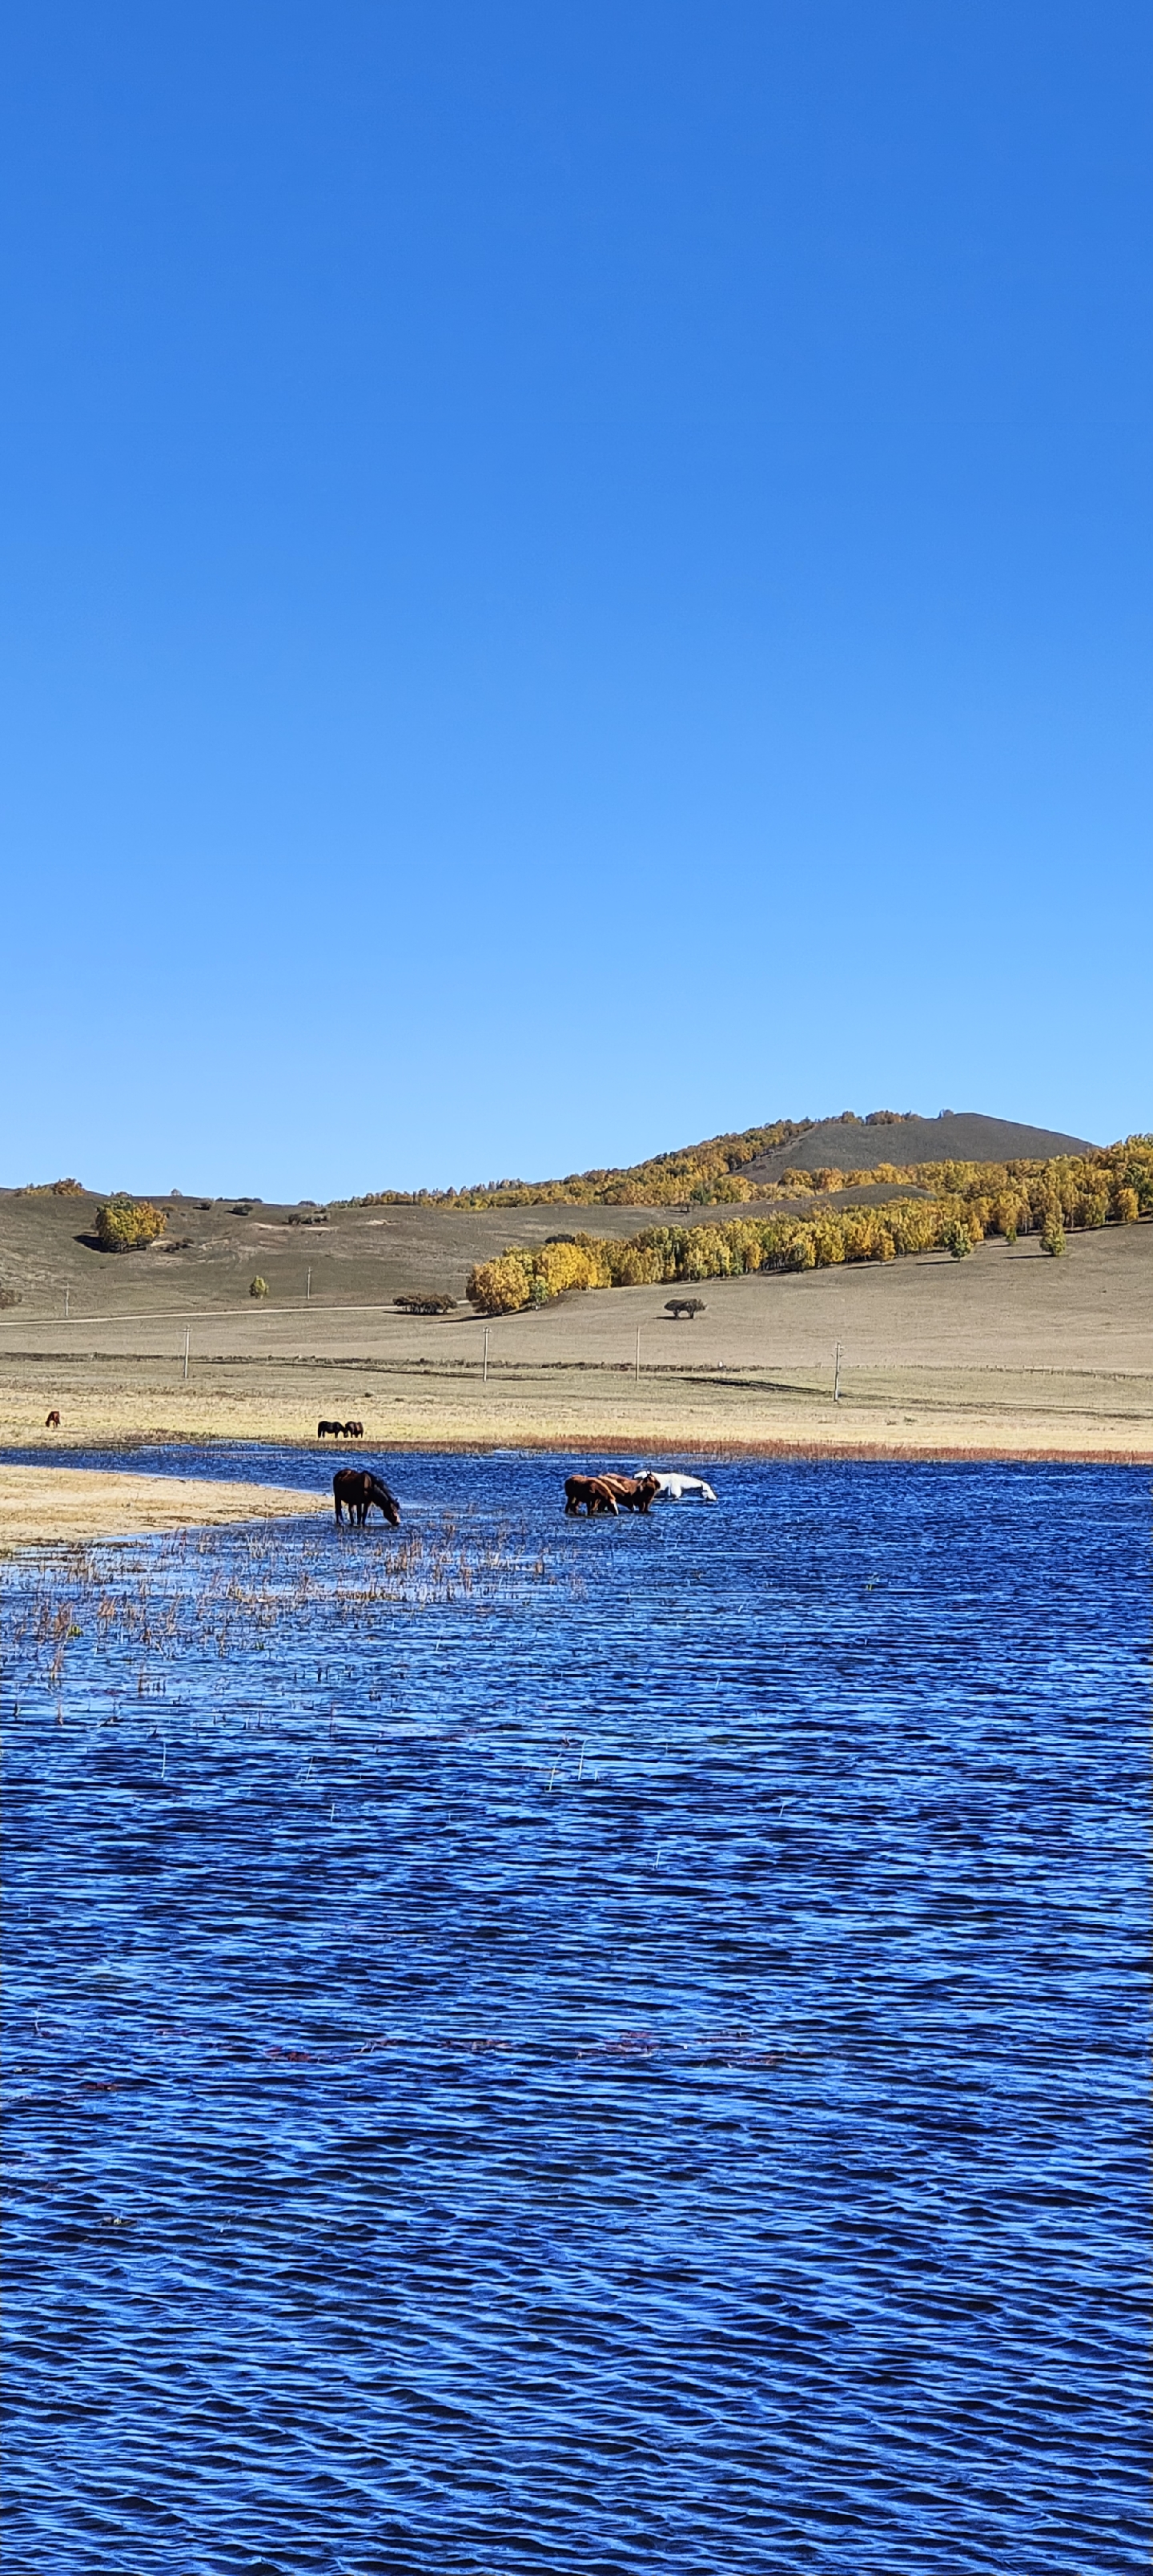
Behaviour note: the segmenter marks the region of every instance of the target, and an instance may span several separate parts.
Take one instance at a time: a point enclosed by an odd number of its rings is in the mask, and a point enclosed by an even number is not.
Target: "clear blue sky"
[[[570,1169],[786,1114],[971,1106],[1106,1138],[1153,1122],[1149,1027],[1152,21],[1146,0],[708,0],[172,0],[15,0],[2,52],[7,404],[2,418],[5,935],[2,1178],[309,1195]]]

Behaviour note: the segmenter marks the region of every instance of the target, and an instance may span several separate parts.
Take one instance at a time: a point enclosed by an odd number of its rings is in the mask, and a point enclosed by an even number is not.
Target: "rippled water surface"
[[[1146,1479],[1097,1468],[768,1464],[716,1470],[720,1504],[586,1526],[558,1516],[563,1460],[414,1457],[381,1462],[405,1509],[401,1531],[337,1535],[327,1521],[104,1547],[5,1570],[10,2065],[15,2213],[9,2223],[10,2566],[71,2576],[296,2576],[296,2571],[693,2571],[1096,2576],[1145,2564],[1135,2274],[1147,2224],[1144,1943]],[[313,1454],[204,1450],[203,1470],[317,1483]],[[187,1450],[109,1460],[187,1473]]]

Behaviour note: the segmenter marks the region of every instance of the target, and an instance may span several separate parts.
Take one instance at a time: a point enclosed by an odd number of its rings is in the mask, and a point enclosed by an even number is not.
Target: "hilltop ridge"
[[[443,1189],[379,1189],[329,1203],[330,1207],[416,1206],[478,1211],[546,1205],[655,1207],[738,1199],[745,1191],[775,1190],[792,1173],[804,1189],[809,1174],[905,1174],[927,1181],[943,1164],[1003,1164],[1095,1154],[1103,1149],[1086,1139],[980,1113],[943,1111],[934,1119],[878,1109],[862,1117],[850,1111],[822,1121],[785,1119],[726,1133],[652,1156],[631,1166],[601,1167],[537,1181],[510,1179]],[[119,1194],[94,1191],[70,1179],[0,1190],[0,1200],[95,1200]],[[172,1189],[133,1193],[170,1209],[224,1211],[227,1201]],[[245,1215],[266,1205],[257,1193],[240,1193],[232,1214]],[[296,1202],[301,1224],[324,1221],[315,1201]]]
[[[843,1171],[871,1169],[883,1163],[905,1166],[943,1162],[1003,1163],[1020,1160],[1045,1160],[1097,1151],[1090,1140],[980,1113],[945,1110],[932,1120],[913,1113],[874,1112],[862,1122],[849,1114],[809,1126],[794,1146],[770,1149],[742,1166],[742,1178],[754,1181],[778,1181],[786,1169],[813,1172],[825,1168]]]
[[[721,1135],[651,1157],[633,1166],[598,1168],[538,1182],[510,1179],[458,1189],[370,1192],[345,1204],[360,1206],[394,1204],[451,1205],[473,1210],[546,1204],[655,1206],[738,1195],[735,1184],[761,1187],[778,1183],[786,1172],[855,1171],[961,1162],[1037,1161],[1098,1151],[1089,1140],[975,1112],[942,1111],[936,1119],[878,1109],[861,1118],[848,1110],[835,1120],[783,1120]]]

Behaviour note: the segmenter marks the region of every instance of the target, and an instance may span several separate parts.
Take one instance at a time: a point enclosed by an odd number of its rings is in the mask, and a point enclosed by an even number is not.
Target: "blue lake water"
[[[1074,1467],[769,1463],[715,1469],[720,1503],[584,1525],[559,1516],[564,1459],[380,1457],[405,1513],[400,1533],[292,1524],[95,1549],[4,1570],[9,2082],[9,2565],[54,2576],[297,2576],[297,2571],[834,2576],[1101,2576],[1147,2563],[1138,2282],[1147,2225],[1147,1478]],[[198,1450],[202,1471],[317,1484],[313,1451]],[[90,1454],[88,1461],[188,1473],[187,1449]]]

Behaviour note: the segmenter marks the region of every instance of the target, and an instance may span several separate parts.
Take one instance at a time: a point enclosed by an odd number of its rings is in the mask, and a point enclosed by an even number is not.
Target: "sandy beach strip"
[[[314,1515],[331,1508],[327,1494],[312,1495],[277,1486],[212,1479],[183,1478],[58,1467],[54,1464],[0,1466],[0,1552],[7,1553],[32,1545],[95,1540],[206,1525]]]

